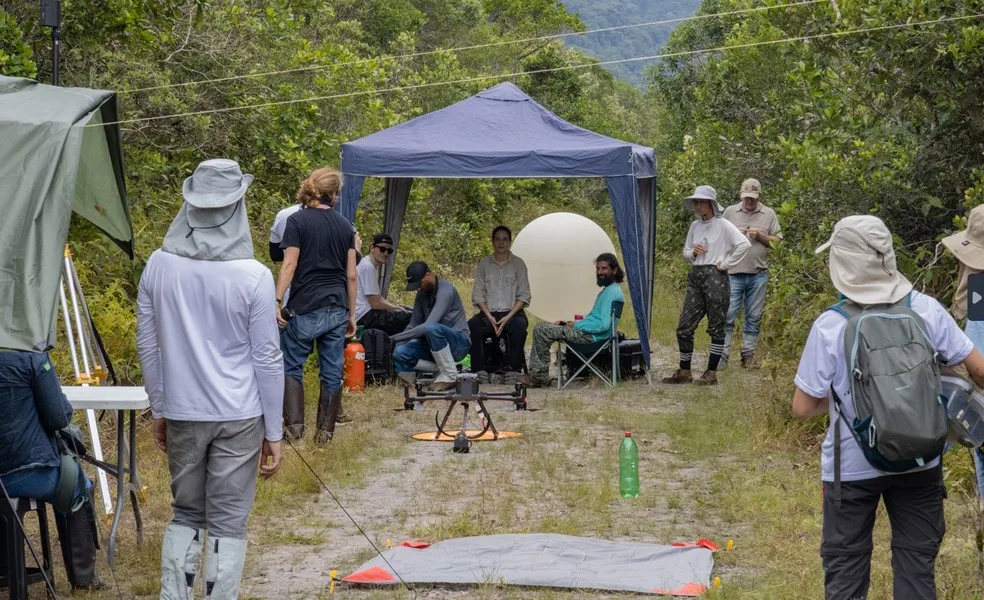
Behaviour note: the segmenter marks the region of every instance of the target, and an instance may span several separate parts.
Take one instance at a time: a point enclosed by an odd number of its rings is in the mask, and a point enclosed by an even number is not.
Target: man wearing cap
[[[397,373],[404,381],[412,382],[414,370],[429,370],[436,367],[438,374],[433,383],[432,390],[444,390],[453,388],[457,379],[456,363],[468,354],[470,346],[469,331],[462,302],[457,291],[451,282],[438,278],[423,261],[414,261],[406,269],[407,291],[417,291],[411,319],[406,330],[392,337],[395,346],[393,356]]]
[[[716,190],[710,186],[703,185],[697,187],[693,195],[684,199],[685,206],[697,213],[698,218],[690,226],[683,250],[684,259],[692,265],[687,277],[687,289],[683,308],[676,331],[680,356],[679,368],[670,376],[663,378],[662,383],[672,384],[695,383],[699,385],[713,385],[717,383],[716,371],[723,352],[725,335],[725,325],[730,298],[728,271],[740,263],[750,248],[750,242],[731,222],[720,217],[724,211],[716,199]],[[708,333],[711,339],[711,344],[707,370],[695,381],[690,373],[695,331],[706,314],[708,322]]]
[[[476,270],[472,293],[472,303],[479,311],[468,322],[471,335],[471,366],[481,382],[487,383],[489,379],[485,361],[484,348],[485,338],[491,336],[497,344],[503,335],[508,341],[508,351],[510,382],[516,378],[522,370],[525,363],[524,348],[527,336],[528,322],[524,310],[531,300],[531,291],[526,263],[511,252],[512,233],[508,227],[500,225],[493,229],[492,238],[494,253],[480,261]]]
[[[792,411],[799,419],[834,413],[832,390],[843,401],[822,445],[823,523],[821,547],[827,600],[868,597],[873,530],[879,499],[884,501],[892,530],[893,597],[908,599],[936,599],[935,561],[945,530],[943,503],[945,495],[939,458],[902,474],[877,470],[867,461],[858,442],[851,434],[834,435],[842,419],[851,424],[857,413],[853,404],[844,337],[848,321],[842,314],[827,310],[813,323],[796,374]],[[890,232],[881,220],[868,214],[846,217],[836,224],[830,240],[817,249],[818,253],[829,250],[829,274],[834,287],[847,301],[862,307],[893,304],[904,301],[922,318],[929,339],[940,360],[949,367],[963,363],[976,383],[984,385],[984,358],[940,303],[931,297],[918,292],[898,270]],[[839,466],[840,502],[836,500],[834,484]],[[839,439],[839,465],[833,445]]]
[[[739,195],[740,202],[726,208],[722,216],[738,228],[750,241],[750,249],[739,263],[728,270],[730,289],[730,303],[726,320],[723,352],[719,368],[725,368],[728,363],[734,326],[739,312],[744,304],[745,319],[741,355],[741,367],[758,368],[755,353],[765,304],[768,276],[767,257],[773,243],[782,239],[779,223],[774,210],[761,202],[761,185],[758,180],[750,178],[743,181]]]
[[[281,454],[283,385],[283,364],[275,318],[276,308],[273,278],[269,270],[255,259],[244,197],[253,176],[243,174],[235,160],[215,159],[202,162],[183,186],[184,203],[168,231],[160,248],[149,257],[139,284],[137,303],[137,346],[151,408],[155,442],[168,457],[174,513],[162,543],[161,599],[189,598],[193,588],[207,530],[208,537],[204,566],[207,595],[214,598],[237,598],[246,552],[246,521],[254,499],[257,473],[266,478],[278,471]]]
[[[379,270],[393,257],[394,247],[392,237],[386,233],[377,233],[373,237],[368,260],[360,261],[357,267],[358,291],[356,302],[356,314],[357,324],[367,329],[379,329],[392,336],[405,330],[411,318],[411,312],[398,305],[393,304],[383,297],[379,285]]]

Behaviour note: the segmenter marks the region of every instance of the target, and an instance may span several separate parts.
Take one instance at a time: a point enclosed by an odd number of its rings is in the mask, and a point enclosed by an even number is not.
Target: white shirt
[[[358,321],[372,309],[367,297],[371,295],[382,295],[378,283],[378,272],[370,257],[363,257],[356,267],[358,287],[356,301],[356,320]]]
[[[695,266],[714,265],[721,263],[720,268],[725,271],[733,268],[739,264],[751,246],[750,242],[738,229],[734,224],[719,216],[715,216],[709,220],[697,219],[690,225],[683,252],[685,260]],[[692,252],[697,244],[703,245],[706,250],[704,254],[697,256]]]
[[[301,204],[296,204],[278,212],[271,228],[270,237],[270,243],[278,244],[282,242],[288,217],[302,208]]]
[[[276,318],[275,288],[271,271],[256,260],[210,261],[192,259],[157,250],[149,258],[139,283],[137,305],[137,346],[153,417],[190,421],[233,421],[263,416],[267,441],[279,441],[282,436],[282,413],[284,381],[283,364]]]
[[[856,415],[850,393],[843,339],[848,320],[834,311],[826,311],[817,318],[813,325],[801,357],[795,380],[795,386],[814,398],[827,397],[832,421],[836,421],[836,412],[830,390],[832,385],[842,401],[842,415],[846,422],[841,424],[841,480],[846,481],[864,480],[894,474],[875,469],[867,461],[848,427]],[[923,318],[933,347],[950,366],[963,362],[974,348],[973,344],[939,302],[914,290],[911,294],[911,308]],[[822,447],[822,480],[830,482],[834,480],[834,436],[832,426],[828,428]],[[938,464],[938,459],[912,471],[931,468]]]

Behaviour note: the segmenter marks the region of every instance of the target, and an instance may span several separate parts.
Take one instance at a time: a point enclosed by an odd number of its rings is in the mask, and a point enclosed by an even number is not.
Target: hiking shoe
[[[761,365],[760,364],[755,357],[753,353],[748,354],[743,354],[741,358],[741,367],[749,369],[759,369]]]
[[[490,376],[488,372],[483,370],[481,370],[476,373],[476,381],[480,384],[488,384],[490,381]]]
[[[662,378],[662,383],[667,384],[684,384],[693,382],[691,370],[677,369],[672,375]]]
[[[505,383],[505,377],[500,373],[496,373],[489,375],[489,383],[496,385],[501,385]]]
[[[345,415],[338,415],[336,418],[336,424],[347,424],[353,422],[352,418]]]
[[[707,370],[697,379],[692,382],[696,385],[717,385],[718,381],[716,371]]]
[[[323,429],[316,432],[315,438],[315,444],[319,446],[325,446],[332,440],[333,436],[333,432]]]
[[[522,377],[522,373],[515,371],[510,371],[504,374],[504,384],[509,385],[513,385],[520,382]]]

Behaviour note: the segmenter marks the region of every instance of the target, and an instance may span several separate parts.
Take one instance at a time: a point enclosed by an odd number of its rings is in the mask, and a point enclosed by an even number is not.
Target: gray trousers
[[[933,600],[937,598],[935,582],[935,561],[945,530],[943,504],[945,493],[941,468],[936,468],[909,474],[900,474],[859,481],[841,482],[842,503],[840,508],[836,508],[833,497],[833,484],[824,483],[823,526],[821,553],[825,575],[825,596],[827,600],[866,600],[870,583],[870,564],[873,545],[872,534],[879,499],[884,501],[892,532],[891,538],[894,599],[899,600]]]
[[[168,459],[173,499],[173,523],[194,529],[206,529],[212,537],[245,539],[247,518],[253,502],[257,485],[259,458],[264,437],[264,425],[263,416],[244,420],[220,422],[167,421],[167,435]]]

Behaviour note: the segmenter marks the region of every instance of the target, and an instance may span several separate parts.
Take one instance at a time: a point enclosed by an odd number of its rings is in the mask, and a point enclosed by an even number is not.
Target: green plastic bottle
[[[631,436],[631,432],[627,431],[618,451],[619,459],[620,495],[624,498],[634,498],[639,496],[638,451],[638,447]]]

